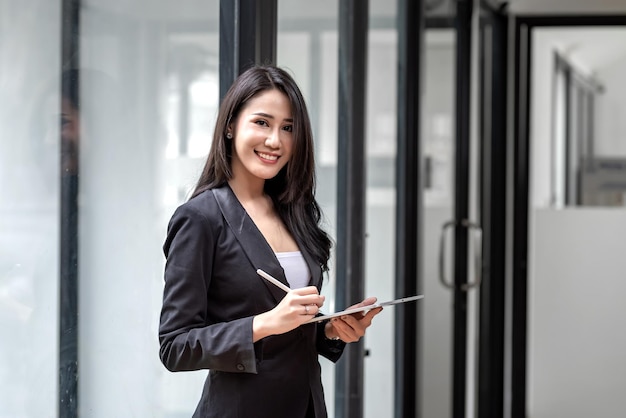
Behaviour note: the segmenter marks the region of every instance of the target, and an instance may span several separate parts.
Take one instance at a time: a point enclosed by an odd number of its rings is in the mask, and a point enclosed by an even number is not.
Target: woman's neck
[[[234,177],[228,181],[230,187],[238,199],[241,203],[256,202],[260,200],[266,200],[267,198],[264,191],[264,180],[261,180],[252,182],[239,179]]]

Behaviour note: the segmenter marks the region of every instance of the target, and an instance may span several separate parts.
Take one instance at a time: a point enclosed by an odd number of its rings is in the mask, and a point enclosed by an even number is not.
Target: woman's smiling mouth
[[[257,151],[255,151],[257,155],[261,158],[265,160],[272,161],[276,161],[279,157],[278,155],[274,155],[261,152]]]

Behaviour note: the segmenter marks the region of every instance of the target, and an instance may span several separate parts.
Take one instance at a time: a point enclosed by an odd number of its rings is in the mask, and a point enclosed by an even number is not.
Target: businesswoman
[[[320,227],[320,210],[314,198],[314,150],[310,123],[304,99],[294,80],[282,69],[271,66],[255,66],[239,76],[223,99],[217,119],[210,153],[192,197],[176,210],[170,221],[164,248],[166,258],[164,295],[159,329],[161,361],[171,371],[208,369],[208,375],[194,417],[281,418],[327,417],[318,354],[337,362],[346,343],[358,341],[381,308],[334,320],[304,324],[320,312],[325,297],[320,294],[323,272],[327,271],[331,245],[330,239]],[[266,271],[291,289],[288,293],[258,276],[257,269]],[[376,301],[370,297],[358,305],[368,305]]]

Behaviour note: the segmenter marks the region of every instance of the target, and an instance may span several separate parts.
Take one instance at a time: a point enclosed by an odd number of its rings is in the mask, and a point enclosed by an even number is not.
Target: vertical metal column
[[[491,48],[484,51],[492,58],[484,60],[492,67],[481,72],[482,75],[492,75],[483,79],[483,90],[488,96],[483,98],[483,111],[488,117],[480,118],[483,122],[481,128],[482,150],[481,225],[483,229],[483,272],[480,290],[480,312],[478,366],[478,418],[499,418],[503,416],[504,408],[504,354],[506,251],[506,235],[507,215],[506,211],[507,137],[507,43],[508,34],[507,16],[496,11],[488,11],[488,19],[491,29],[490,33],[483,34],[491,39]]]
[[[526,367],[527,333],[528,238],[529,194],[529,173],[530,143],[529,127],[530,95],[530,64],[531,39],[529,26],[517,21],[515,33],[515,84],[514,159],[513,185],[514,189],[512,283],[512,316],[511,371],[511,418],[526,418]]]
[[[337,283],[336,288],[336,299],[339,306],[348,306],[363,299],[364,295],[365,215],[365,118],[368,21],[368,0],[341,0],[339,4],[338,135],[337,235],[336,262]],[[363,376],[364,348],[363,341],[347,345],[336,369],[335,416],[339,418],[357,418],[363,416]]]
[[[469,219],[470,140],[470,126],[471,56],[472,22],[473,0],[457,0],[457,26],[456,39],[457,49],[456,72],[456,106],[455,183],[455,209],[454,218],[456,222],[454,245],[454,299],[453,322],[454,326],[453,337],[453,403],[452,408],[454,417],[464,417],[466,404],[467,354],[467,292],[465,288],[468,274],[468,229],[461,226],[463,221]]]
[[[219,50],[220,86],[220,98],[224,97],[228,89],[237,76],[247,68],[255,64],[274,64],[276,60],[277,12],[277,0],[220,0],[220,46]]]
[[[587,162],[593,161],[595,157],[595,119],[594,121],[595,111],[594,105],[595,103],[595,96],[600,90],[595,90],[588,92],[587,96],[586,109],[586,118],[587,122],[586,131],[584,132],[586,139],[587,137],[586,144],[585,153]]]
[[[62,418],[78,417],[78,217],[78,185],[79,173],[78,154],[68,155],[67,146],[63,144],[60,151],[61,180],[60,201],[60,274],[59,305],[59,382],[58,415]],[[61,92],[72,91],[72,95],[78,98],[79,87],[78,70],[79,66],[80,0],[62,0],[62,69],[65,75],[61,77]],[[67,169],[67,158],[75,158],[73,168]],[[67,77],[67,70],[72,70]],[[68,140],[62,137],[62,142]]]
[[[565,179],[565,191],[564,202],[565,206],[569,206],[575,204],[572,188],[573,180],[571,176],[572,170],[571,164],[572,162],[571,157],[573,141],[572,116],[572,74],[571,67],[565,65],[564,69],[565,99],[565,121],[564,168],[564,172],[562,173]]]
[[[423,0],[398,0],[398,76],[397,95],[398,99],[396,183],[396,272],[395,295],[399,297],[421,293],[423,279],[420,274],[422,252],[420,238],[422,214],[422,193],[420,132],[421,122],[421,78],[423,50],[424,23],[425,22]],[[409,303],[394,308],[395,321],[394,392],[394,414],[395,418],[420,417],[421,391],[421,346],[418,342],[422,333],[420,320],[422,304]]]

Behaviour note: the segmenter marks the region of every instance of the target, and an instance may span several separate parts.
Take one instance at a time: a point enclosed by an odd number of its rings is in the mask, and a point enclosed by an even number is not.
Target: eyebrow
[[[263,112],[256,112],[251,114],[254,114],[252,115],[260,116],[271,119],[275,119],[274,116],[271,115]],[[293,119],[291,118],[287,118],[283,120],[286,122],[293,122]]]

